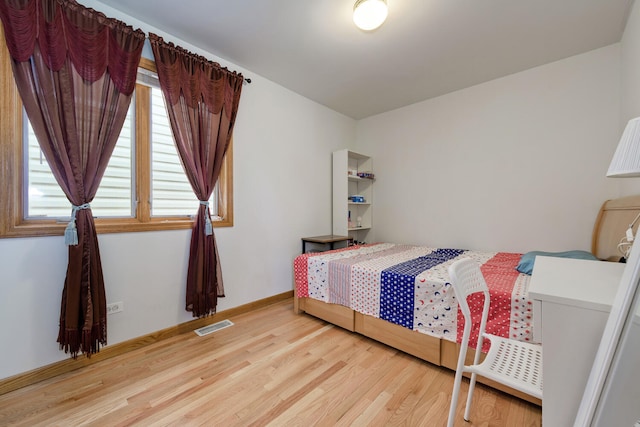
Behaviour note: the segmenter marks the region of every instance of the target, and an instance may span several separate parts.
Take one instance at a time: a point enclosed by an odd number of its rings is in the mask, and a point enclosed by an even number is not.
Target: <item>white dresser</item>
[[[543,348],[543,386],[542,425],[550,427],[572,426],[575,418],[612,304],[625,264],[606,262],[546,257],[537,257],[529,289],[529,296],[533,300],[534,322],[533,336],[535,341],[542,342]]]

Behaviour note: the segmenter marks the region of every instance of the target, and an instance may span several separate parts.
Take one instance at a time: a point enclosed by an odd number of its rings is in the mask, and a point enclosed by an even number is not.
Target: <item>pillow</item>
[[[571,250],[573,251],[557,252],[552,252],[532,251],[523,255],[516,269],[520,272],[526,274],[531,275],[534,267],[536,255],[544,256],[565,258],[569,258],[589,260],[599,260],[593,254],[587,251],[577,250]]]

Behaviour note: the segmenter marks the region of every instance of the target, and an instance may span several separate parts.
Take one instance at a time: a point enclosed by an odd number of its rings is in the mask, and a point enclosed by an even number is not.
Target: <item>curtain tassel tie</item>
[[[206,206],[205,221],[205,236],[209,236],[213,234],[213,230],[209,209],[209,204],[208,200],[206,201],[199,201],[201,205],[202,205]]]
[[[66,228],[64,233],[65,239],[65,245],[70,246],[74,246],[78,245],[78,237],[76,223],[76,215],[79,210],[84,209],[90,209],[89,203],[86,203],[79,206],[72,205],[72,210],[71,219]]]

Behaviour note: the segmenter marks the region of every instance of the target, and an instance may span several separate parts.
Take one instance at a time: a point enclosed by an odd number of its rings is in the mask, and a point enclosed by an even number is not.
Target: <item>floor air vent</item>
[[[200,336],[204,336],[217,331],[234,325],[230,320],[224,320],[219,322],[194,330],[195,333]]]

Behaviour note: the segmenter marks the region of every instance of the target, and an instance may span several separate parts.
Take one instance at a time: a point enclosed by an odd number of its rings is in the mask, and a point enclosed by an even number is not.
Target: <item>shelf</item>
[[[358,176],[350,175],[348,175],[348,180],[354,182],[372,182],[376,179],[374,178],[362,178]]]
[[[332,216],[333,220],[332,233],[338,235],[347,235],[358,241],[363,241],[373,238],[371,234],[373,226],[373,184],[376,176],[360,176],[356,174],[372,174],[374,169],[371,157],[356,153],[346,149],[333,152],[332,159]],[[355,227],[356,224],[362,224],[362,227]],[[349,217],[352,221],[350,223],[346,222]],[[354,195],[362,197],[353,199]],[[357,173],[349,174],[350,170]],[[353,200],[363,200],[362,202]]]

